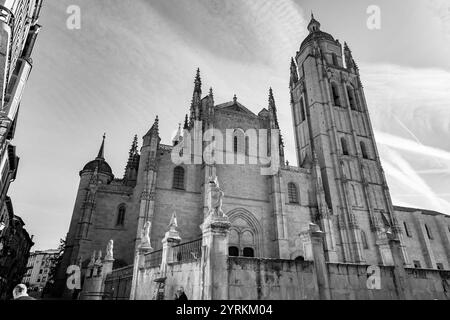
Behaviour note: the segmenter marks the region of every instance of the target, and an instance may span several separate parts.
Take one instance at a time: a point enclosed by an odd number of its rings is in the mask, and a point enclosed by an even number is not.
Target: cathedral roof
[[[301,51],[311,42],[315,40],[324,40],[335,41],[334,37],[330,34],[322,31],[315,31],[317,32],[310,33],[301,44],[300,51]]]
[[[223,110],[228,110],[245,113],[252,116],[256,116],[254,113],[237,101],[236,95],[233,101],[227,102],[216,106],[215,108]]]

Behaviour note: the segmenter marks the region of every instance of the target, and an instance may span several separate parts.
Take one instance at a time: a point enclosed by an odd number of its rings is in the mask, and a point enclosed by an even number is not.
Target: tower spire
[[[132,145],[129,152],[129,161],[132,161],[135,154],[137,154],[138,148],[138,137],[139,136],[135,135],[133,140]]]
[[[129,157],[125,170],[124,179],[124,183],[127,185],[132,185],[136,181],[137,171],[139,164],[140,157],[138,151],[138,137],[139,136],[135,135],[129,152]]]
[[[270,88],[269,91],[269,110],[270,116],[273,121],[272,128],[275,129],[279,129],[279,126],[277,114],[277,110],[272,88]]]
[[[175,136],[172,141],[173,145],[174,146],[175,146],[181,142],[183,138],[182,129],[181,130],[182,125],[183,124],[179,123],[177,132]]]
[[[159,118],[160,117],[156,116],[154,123],[151,128],[147,134],[148,135],[154,135],[159,136]]]
[[[290,78],[291,86],[292,86],[297,83],[299,79],[298,77],[297,66],[295,62],[293,56],[291,59],[291,64],[290,68],[291,74],[291,80]]]
[[[106,132],[103,136],[103,140],[96,160],[105,160],[104,155],[104,148],[105,146]]]
[[[193,127],[194,123],[194,121],[202,119],[201,118],[201,104],[202,88],[202,84],[200,72],[200,68],[198,68],[197,71],[194,83],[195,84],[194,89],[192,101],[190,111],[191,115],[190,116],[190,127]]]
[[[184,125],[184,130],[188,130],[189,128],[189,118],[187,114],[186,113]]]
[[[308,25],[307,29],[308,29],[310,33],[314,33],[315,32],[320,31],[321,24],[315,19],[313,14],[311,10],[311,20],[309,24]]]
[[[195,81],[195,88],[194,92],[199,93],[201,94],[202,90],[201,87],[202,85],[200,71],[200,67],[199,69],[198,67],[196,76]]]
[[[346,65],[347,69],[353,69],[357,70],[358,68],[358,67],[353,58],[352,53],[347,43],[345,41],[344,43],[344,53]]]

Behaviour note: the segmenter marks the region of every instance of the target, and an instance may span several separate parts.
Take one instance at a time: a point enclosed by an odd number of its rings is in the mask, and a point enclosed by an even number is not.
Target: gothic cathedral
[[[236,97],[230,102],[216,105],[212,89],[203,96],[200,72],[196,77],[190,114],[170,146],[161,143],[158,117],[144,138],[139,151],[137,136],[133,141],[124,177],[117,180],[105,159],[105,139],[102,144],[98,156],[80,171],[80,181],[68,236],[61,277],[69,265],[77,264],[86,269],[93,251],[100,252],[111,239],[115,242],[115,269],[133,264],[143,225],[150,222],[150,239],[152,250],[161,249],[161,242],[173,215],[176,214],[182,242],[186,243],[201,238],[201,226],[208,211],[206,189],[212,177],[216,178],[224,192],[222,208],[231,223],[229,238],[229,255],[290,260],[308,259],[309,254],[303,233],[313,223],[318,225],[324,233],[325,256],[328,262],[386,265],[392,265],[393,259],[388,242],[388,234],[392,233],[400,239],[403,258],[407,266],[434,269],[450,269],[450,224],[448,216],[433,211],[393,206],[374,135],[357,65],[347,44],[343,45],[331,35],[322,31],[320,23],[312,17],[308,27],[309,33],[291,62],[290,75],[291,106],[298,164],[294,166],[285,163],[283,138],[275,145],[268,146],[269,152],[277,149],[278,170],[273,175],[261,175],[263,164],[252,161],[248,132],[265,130],[271,137],[279,128],[275,98],[270,89],[268,107],[256,114],[241,104]],[[241,159],[236,163],[205,163],[202,159],[189,163],[173,163],[173,149],[185,146],[192,137],[205,141],[202,137],[209,128],[222,132],[231,131],[232,139],[225,139],[219,150],[227,159]],[[199,146],[201,155],[207,144],[203,141]]]

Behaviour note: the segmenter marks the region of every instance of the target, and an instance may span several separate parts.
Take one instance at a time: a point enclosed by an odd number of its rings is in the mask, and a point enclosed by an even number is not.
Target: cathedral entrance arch
[[[229,256],[254,257],[260,257],[263,255],[262,248],[262,228],[259,222],[253,214],[244,208],[238,208],[227,213],[231,224],[229,242]]]

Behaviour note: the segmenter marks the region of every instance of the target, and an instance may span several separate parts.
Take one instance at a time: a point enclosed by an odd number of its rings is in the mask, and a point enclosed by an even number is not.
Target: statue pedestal
[[[218,217],[210,214],[205,220],[201,227],[203,232],[202,253],[202,267],[203,273],[201,278],[202,280],[202,300],[228,300],[228,252],[229,230],[231,226],[228,217]]]

